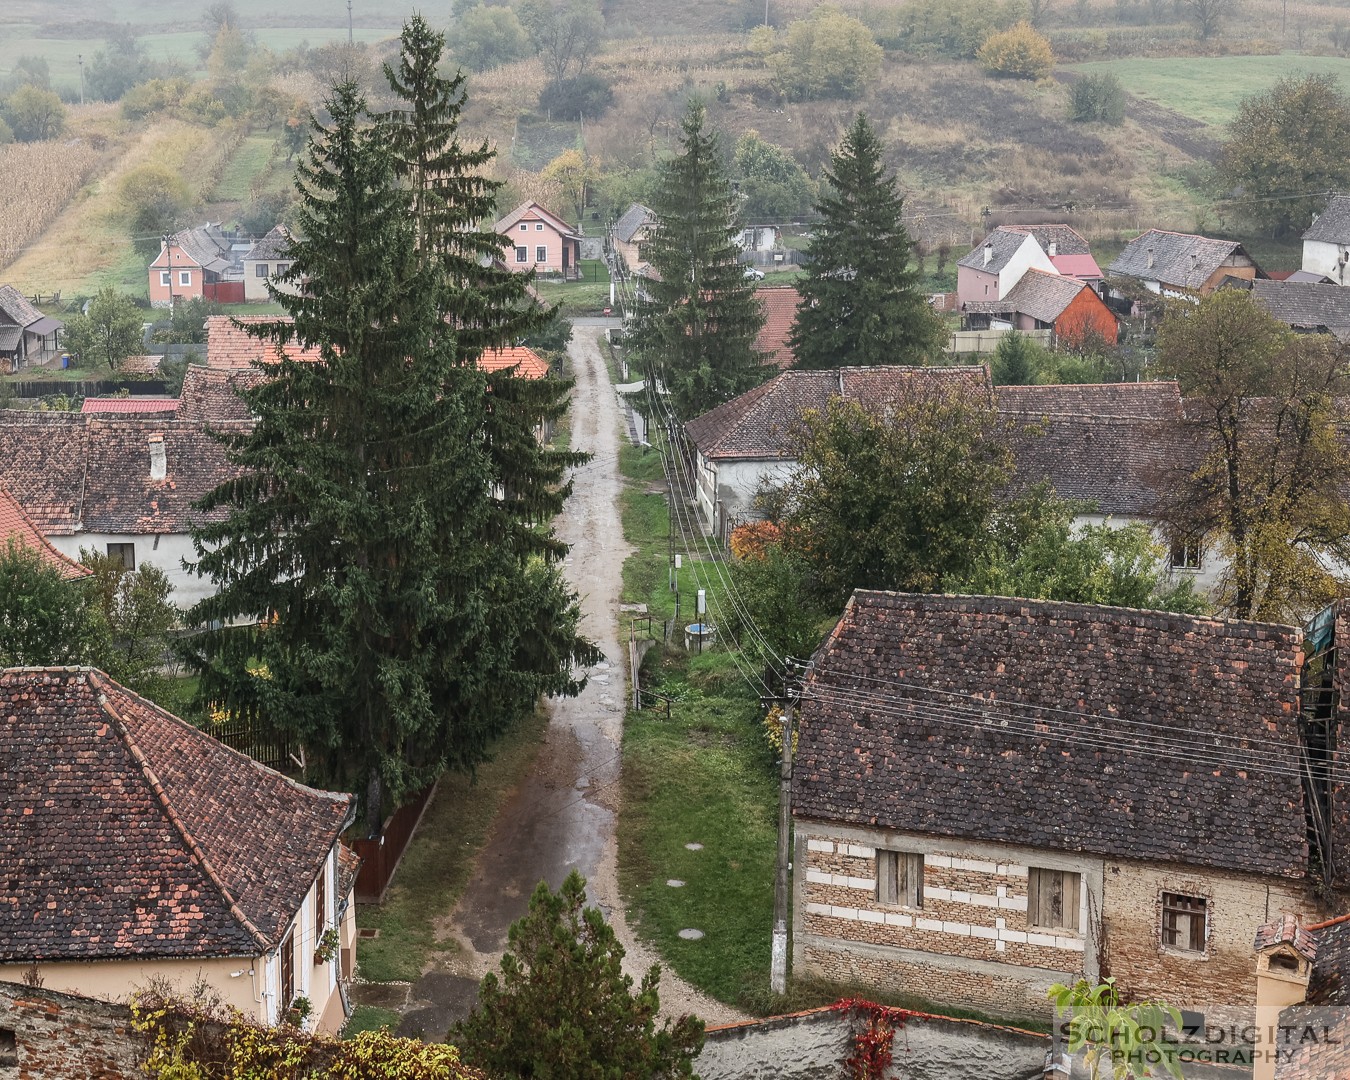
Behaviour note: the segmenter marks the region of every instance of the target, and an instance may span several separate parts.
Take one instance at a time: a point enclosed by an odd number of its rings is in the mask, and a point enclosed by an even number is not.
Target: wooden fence
[[[25,399],[61,395],[72,397],[94,397],[107,396],[126,391],[132,396],[165,396],[168,392],[166,383],[161,380],[92,380],[86,381],[64,380],[25,380],[11,383],[17,396]]]
[[[241,710],[233,713],[220,723],[211,725],[207,730],[214,737],[229,747],[247,755],[265,766],[287,774],[295,773],[297,766],[291,755],[292,747],[288,738],[256,715]]]
[[[948,351],[954,353],[971,353],[982,354],[996,351],[1000,339],[1012,331],[1005,329],[991,329],[980,331],[959,331],[951,334]],[[1023,336],[1048,346],[1052,343],[1053,330],[1030,330],[1021,332]]]
[[[380,836],[354,840],[350,845],[363,861],[357,876],[354,889],[356,902],[361,903],[377,903],[382,902],[403,855],[436,789],[434,782],[387,818]]]
[[[240,304],[245,302],[244,285],[242,281],[207,283],[203,285],[203,293],[205,299],[225,304]]]

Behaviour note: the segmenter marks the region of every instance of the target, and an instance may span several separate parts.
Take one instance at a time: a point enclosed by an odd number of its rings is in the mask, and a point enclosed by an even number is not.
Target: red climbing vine
[[[853,1050],[843,1063],[845,1080],[883,1080],[893,1060],[893,1043],[896,1029],[903,1026],[909,1013],[905,1010],[881,1005],[862,999],[843,999],[833,1006],[836,1010],[850,1015],[853,1022]]]

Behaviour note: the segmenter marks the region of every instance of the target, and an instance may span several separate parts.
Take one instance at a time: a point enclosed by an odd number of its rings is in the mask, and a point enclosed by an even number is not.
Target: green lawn
[[[231,157],[209,198],[211,202],[243,202],[249,199],[252,185],[258,177],[270,171],[280,175],[268,176],[267,189],[281,188],[289,184],[294,164],[288,164],[282,154],[273,160],[273,150],[277,136],[277,132],[255,132],[245,138]]]
[[[397,1027],[402,1015],[394,1010],[365,1005],[358,1005],[353,1010],[342,1030],[342,1038],[349,1039],[368,1031],[376,1031],[386,1028],[393,1029]]]
[[[1332,73],[1350,89],[1350,58],[1285,54],[1261,56],[1150,58],[1135,58],[1070,65],[1067,70],[1083,72],[1109,72],[1115,74],[1128,92],[1211,125],[1222,126],[1233,118],[1242,99],[1266,91],[1281,77],[1309,73]]]

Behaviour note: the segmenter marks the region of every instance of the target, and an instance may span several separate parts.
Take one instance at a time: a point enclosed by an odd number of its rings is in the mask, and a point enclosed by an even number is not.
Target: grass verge
[[[401,1019],[401,1014],[394,1010],[365,1005],[357,1005],[342,1030],[342,1037],[347,1040],[367,1031],[376,1031],[386,1028],[393,1029],[397,1027]]]
[[[491,760],[477,769],[475,778],[459,772],[443,775],[438,790],[409,846],[383,904],[360,906],[357,911],[358,927],[380,929],[379,938],[358,941],[357,954],[360,976],[375,983],[419,978],[431,952],[449,946],[436,935],[435,922],[451,912],[468,882],[477,854],[486,840],[501,803],[528,770],[541,744],[548,717],[540,709],[494,745]]]

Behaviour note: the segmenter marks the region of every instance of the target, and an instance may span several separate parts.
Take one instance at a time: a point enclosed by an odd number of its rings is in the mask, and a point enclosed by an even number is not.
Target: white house
[[[1315,216],[1310,226],[1302,235],[1303,252],[1301,268],[1304,272],[1324,276],[1341,285],[1350,284],[1350,277],[1347,273],[1347,265],[1350,261],[1350,195],[1333,195],[1322,213]]]

